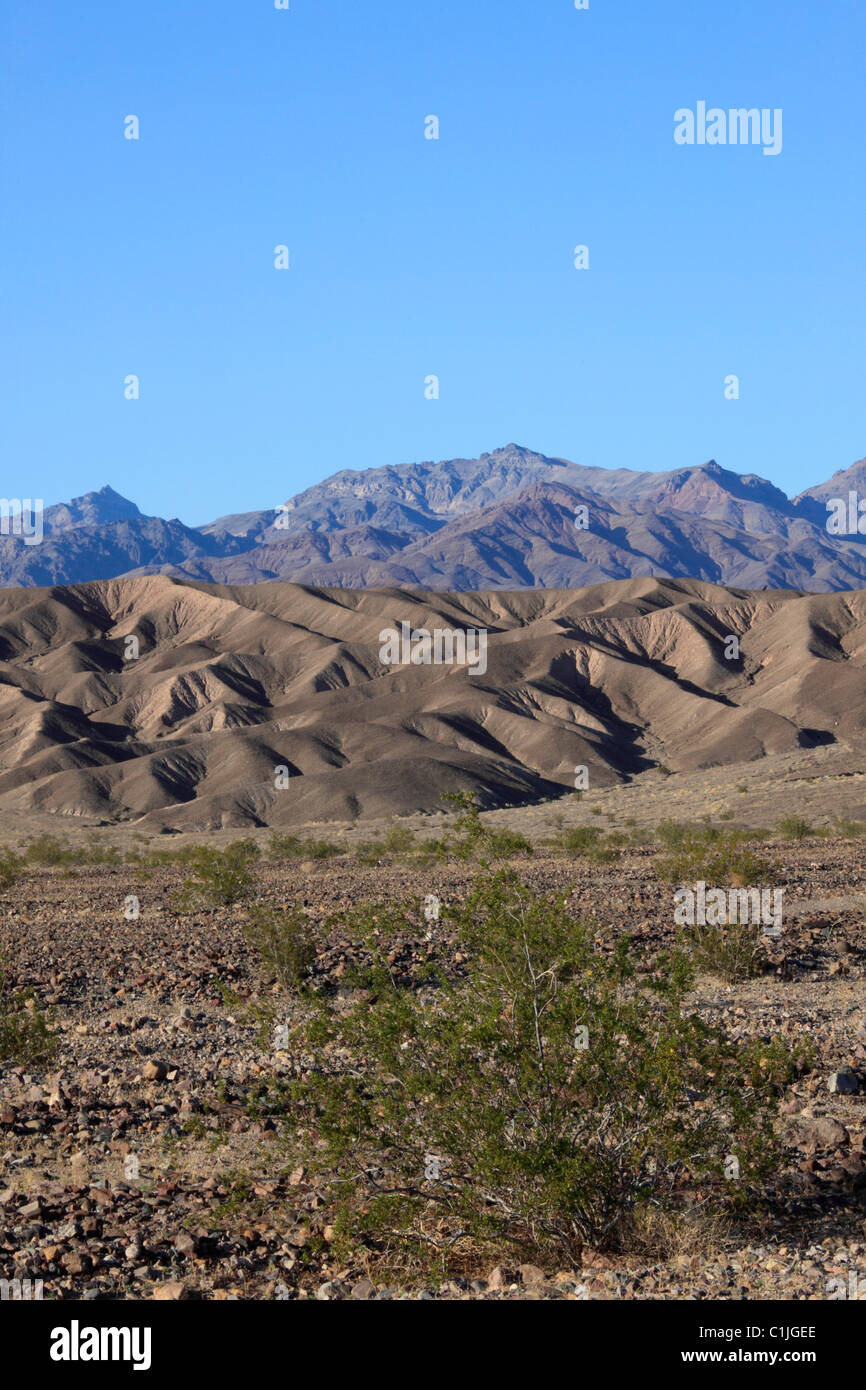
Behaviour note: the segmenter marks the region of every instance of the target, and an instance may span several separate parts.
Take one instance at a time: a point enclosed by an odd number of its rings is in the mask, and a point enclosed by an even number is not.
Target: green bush
[[[68,843],[46,833],[29,842],[24,850],[24,857],[27,863],[47,867],[51,867],[70,864],[76,862],[77,854],[69,847]]]
[[[600,827],[592,826],[580,826],[561,830],[553,839],[552,843],[554,848],[561,853],[580,856],[594,863],[613,862],[619,858],[619,849],[631,842],[631,836],[618,832],[611,832],[605,837]]]
[[[734,1044],[683,1006],[693,975],[684,952],[671,951],[656,975],[636,980],[636,963],[625,939],[608,958],[594,948],[592,931],[567,915],[564,897],[546,898],[505,870],[480,881],[451,921],[470,958],[462,979],[446,978],[443,970],[422,988],[398,986],[388,957],[392,940],[414,930],[409,911],[366,909],[368,964],[357,980],[365,989],[356,1005],[321,997],[314,1020],[301,1026],[295,1041],[317,1064],[288,1088],[292,1117],[311,1137],[304,1154],[316,1183],[336,1206],[344,1251],[366,1244],[387,1255],[406,1245],[444,1255],[460,1237],[578,1261],[584,1241],[603,1249],[627,1244],[634,1215],[654,1204],[676,1208],[679,1185],[699,1181],[748,1192],[777,1161],[773,1129],[780,1090],[794,1063],[787,1054],[752,1043]],[[742,1184],[720,1182],[729,1153],[740,1159]]]
[[[0,956],[0,1065],[22,1065],[48,1062],[56,1051],[57,1043],[31,993],[13,987],[6,959]]]
[[[798,816],[792,815],[780,819],[777,826],[777,830],[782,839],[799,840],[815,837],[820,834],[811,824]]]
[[[708,845],[700,843],[689,845],[678,852],[657,859],[654,866],[657,877],[664,881],[678,883],[704,881],[715,886],[756,886],[773,882],[775,875],[770,865],[752,850],[742,845],[735,839]]]
[[[5,848],[0,851],[0,890],[4,890],[12,885],[20,875],[24,867],[24,861],[11,850]]]
[[[297,857],[300,845],[300,841],[297,836],[275,832],[269,838],[266,856],[270,859],[279,859]]]
[[[273,973],[284,988],[295,989],[302,986],[316,957],[316,945],[306,917],[300,909],[289,911],[276,910],[263,904],[255,904],[250,907],[245,934],[260,956],[265,969]]]
[[[252,840],[244,839],[233,843],[222,851],[209,847],[198,847],[192,851],[187,861],[192,867],[193,877],[185,881],[177,905],[182,910],[192,910],[200,906],[215,907],[232,905],[251,897],[254,884],[250,866],[259,856],[260,851]]]
[[[516,854],[534,854],[533,846],[526,837],[509,829],[489,826],[481,821],[479,808],[473,794],[467,792],[443,793],[443,799],[458,810],[454,825],[441,839],[428,841],[419,846],[416,852],[421,856],[435,855],[440,859],[456,858],[463,860],[475,860],[504,859]]]
[[[532,855],[534,851],[532,843],[523,835],[505,828],[493,828],[485,831],[484,848],[494,858],[509,858],[518,854]]]
[[[556,839],[559,848],[566,852],[573,853],[581,853],[595,848],[602,835],[601,827],[589,826],[581,826],[562,830]]]
[[[412,851],[415,843],[415,837],[413,833],[408,827],[393,824],[388,827],[386,832],[384,842],[386,850],[390,853],[404,853]]]
[[[386,844],[381,840],[368,840],[359,842],[355,849],[355,856],[359,863],[370,865],[378,863],[387,853]]]
[[[692,961],[696,969],[731,983],[738,983],[764,974],[767,968],[766,939],[762,926],[751,923],[734,923],[723,926],[695,925],[683,929],[682,940],[689,950]]]
[[[341,855],[346,852],[342,848],[328,841],[308,839],[301,842],[300,857],[316,860],[322,860]]]
[[[328,841],[308,839],[303,840],[295,836],[275,832],[270,837],[267,850],[268,858],[275,860],[290,858],[305,859],[325,859],[343,854],[344,850]]]

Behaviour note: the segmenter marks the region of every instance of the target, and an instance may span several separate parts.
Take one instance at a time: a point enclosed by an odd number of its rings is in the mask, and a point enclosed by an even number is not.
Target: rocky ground
[[[274,1027],[296,1007],[266,975],[243,933],[243,911],[231,907],[179,914],[173,900],[182,869],[125,864],[31,869],[0,896],[0,942],[16,984],[32,990],[57,1038],[57,1052],[48,1067],[0,1067],[0,1278],[43,1280],[44,1298],[227,1299],[365,1298],[488,1299],[819,1299],[866,1294],[866,877],[862,839],[833,837],[771,844],[768,850],[786,885],[786,925],[767,974],[735,987],[701,977],[692,1002],[733,1037],[809,1039],[815,1052],[810,1070],[791,1086],[784,1103],[785,1162],[773,1204],[759,1225],[703,1231],[666,1259],[586,1255],[578,1270],[467,1263],[459,1279],[405,1284],[372,1265],[347,1266],[331,1255],[331,1214],[323,1195],[291,1159],[290,1117],[268,1110],[266,1084],[289,1068],[274,1042]],[[672,939],[671,885],[656,880],[652,847],[630,846],[610,865],[554,853],[540,843],[561,807],[492,815],[531,831],[537,854],[512,861],[537,890],[568,889],[575,914],[592,919],[603,942],[625,929],[634,935],[648,961]],[[463,899],[477,871],[462,861],[424,867],[395,855],[366,866],[347,854],[327,861],[260,862],[256,890],[275,905],[302,904],[315,921],[356,902],[439,897],[445,904]],[[457,952],[457,942],[428,940],[426,926],[395,944],[394,969],[411,980],[434,948]],[[315,976],[337,989],[358,944],[332,933],[321,940]],[[588,799],[565,807],[568,823],[585,822],[594,815]],[[846,1071],[849,1093],[832,1093],[827,1078]],[[138,896],[141,916],[126,921],[124,903]]]

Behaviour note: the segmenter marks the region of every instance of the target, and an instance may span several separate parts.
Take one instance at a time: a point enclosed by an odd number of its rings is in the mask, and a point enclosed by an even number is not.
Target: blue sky
[[[730,0],[715,4],[593,0],[585,12],[568,0],[296,0],[286,13],[267,0],[146,0],[137,4],[0,2],[0,120],[3,493],[57,501],[109,482],[148,511],[198,524],[225,512],[271,506],[337,469],[478,454],[513,440],[581,463],[665,469],[716,459],[726,468],[762,474],[792,493],[866,455],[864,348],[866,6],[857,0]],[[675,110],[709,106],[782,108],[784,141],[778,158],[755,147],[679,147],[673,140]],[[139,116],[140,140],[124,139],[124,117]],[[290,270],[274,269],[276,245],[289,245]],[[573,268],[575,245],[589,246],[589,270]],[[140,400],[124,399],[124,378],[139,376]],[[727,375],[740,377],[740,400],[724,399]],[[424,139],[426,116],[439,116],[439,141]],[[428,374],[440,377],[439,400],[424,399]]]

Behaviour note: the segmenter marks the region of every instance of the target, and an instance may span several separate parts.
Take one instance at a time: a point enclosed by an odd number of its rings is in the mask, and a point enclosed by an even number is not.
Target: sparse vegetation
[[[0,891],[4,890],[11,886],[20,875],[24,866],[20,857],[10,850],[4,848],[0,853]]]
[[[313,1139],[306,1154],[319,1186],[336,1205],[344,1250],[365,1245],[397,1255],[405,1246],[444,1259],[459,1240],[468,1240],[577,1261],[585,1241],[605,1249],[627,1247],[649,1207],[675,1213],[682,1184],[697,1181],[722,1184],[725,1154],[736,1153],[742,1169],[741,1196],[753,1190],[775,1161],[774,1121],[780,1088],[796,1065],[785,1049],[753,1043],[735,1045],[683,1007],[693,970],[683,951],[670,952],[655,973],[636,984],[636,963],[625,938],[606,956],[595,949],[590,931],[567,914],[564,898],[539,895],[508,870],[481,881],[452,922],[469,955],[468,974],[421,990],[397,986],[388,958],[390,939],[381,911],[368,909],[366,935],[369,964],[358,974],[364,1000],[348,1010],[321,998],[316,1019],[303,1027],[296,1043],[319,1058],[318,1068],[290,1086],[292,1122],[301,1121]]]
[[[562,830],[553,840],[551,844],[563,854],[578,855],[594,863],[612,862],[618,858],[618,846],[627,841],[628,837],[620,837],[613,831],[605,838],[601,829],[595,826],[581,826]]]
[[[835,833],[841,837],[846,838],[860,838],[866,835],[866,822],[852,820],[845,817],[837,817],[834,826]]]
[[[296,989],[302,986],[316,957],[316,944],[307,919],[301,910],[281,911],[264,904],[255,903],[249,909],[245,934],[260,956],[265,969],[273,973],[280,985],[287,990]]]
[[[692,843],[669,855],[657,858],[655,862],[656,875],[661,880],[674,883],[704,881],[715,886],[756,886],[773,882],[775,876],[770,864],[735,838],[730,840],[719,839],[714,844]]]
[[[345,850],[329,841],[318,839],[302,839],[296,836],[275,832],[270,837],[267,850],[267,857],[272,860],[291,859],[300,859],[323,860],[343,854]]]
[[[56,1052],[56,1039],[47,1026],[47,1022],[31,991],[13,986],[8,960],[0,955],[0,1065],[46,1064]]]
[[[229,906],[250,898],[255,883],[250,868],[261,852],[252,840],[246,839],[234,842],[223,850],[202,846],[191,851],[187,861],[193,870],[193,876],[185,881],[177,901],[178,910],[189,911],[203,906],[210,907]]]
[[[733,984],[756,977],[764,973],[767,967],[766,940],[761,925],[750,923],[734,923],[723,926],[697,925],[683,929],[682,942],[689,951],[694,967],[698,970]]]
[[[533,853],[533,846],[525,836],[503,827],[491,826],[482,822],[478,805],[473,794],[464,792],[443,794],[443,799],[458,811],[452,830],[439,839],[427,842],[419,848],[421,853],[444,859],[448,858],[490,860],[509,858],[514,855]]]
[[[801,817],[794,815],[780,819],[777,826],[778,833],[782,838],[792,840],[800,840],[814,837],[820,833],[808,822]]]

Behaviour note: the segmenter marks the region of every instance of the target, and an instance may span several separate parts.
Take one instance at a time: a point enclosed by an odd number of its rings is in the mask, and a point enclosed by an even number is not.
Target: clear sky
[[[581,12],[568,0],[293,0],[287,12],[269,0],[0,0],[2,493],[57,501],[109,483],[148,511],[198,524],[227,512],[273,505],[337,469],[479,454],[511,441],[582,463],[655,469],[695,465],[711,457],[737,472],[758,472],[792,493],[866,455],[866,157],[866,7],[861,0],[594,0]],[[673,113],[698,105],[783,109],[783,152],[767,157],[760,147],[676,145]],[[589,246],[589,270],[574,269],[575,245]],[[289,246],[290,269],[275,270],[275,246]],[[727,375],[740,377],[740,400],[725,400]],[[140,399],[124,399],[124,379],[139,376]],[[126,116],[139,117],[140,139],[124,138]],[[425,399],[425,378],[439,376],[440,399]],[[439,140],[424,139],[428,115],[440,119]]]

